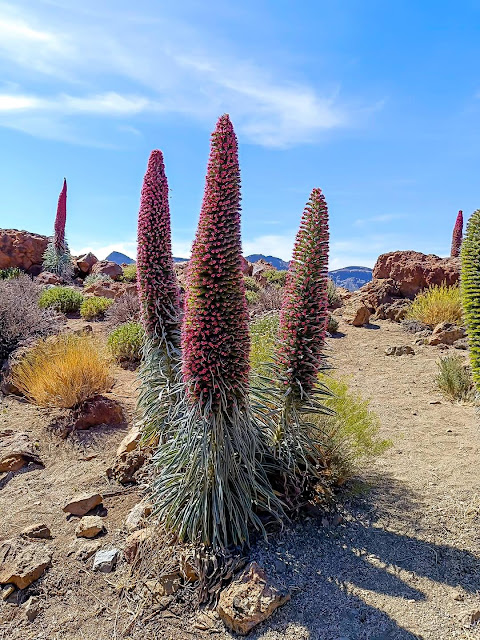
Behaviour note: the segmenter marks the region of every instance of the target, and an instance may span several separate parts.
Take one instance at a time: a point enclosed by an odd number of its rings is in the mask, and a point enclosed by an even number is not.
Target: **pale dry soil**
[[[473,408],[445,401],[435,388],[436,360],[446,353],[435,347],[415,346],[415,355],[385,356],[385,347],[412,343],[413,337],[391,322],[380,322],[367,328],[339,327],[344,335],[329,339],[331,362],[339,374],[349,376],[351,387],[369,398],[380,418],[382,435],[394,442],[389,452],[360,472],[353,494],[343,497],[339,517],[315,517],[287,526],[267,543],[259,542],[250,554],[274,579],[291,590],[293,599],[250,635],[253,640],[440,640],[480,638],[480,627],[470,622],[473,613],[480,610],[480,428]],[[37,442],[44,467],[31,467],[0,485],[0,539],[11,537],[28,525],[43,521],[52,528],[55,550],[51,569],[27,591],[39,597],[43,610],[33,623],[26,621],[22,606],[0,604],[0,638],[55,640],[121,638],[178,640],[233,637],[218,623],[209,630],[199,630],[194,614],[182,613],[182,607],[151,616],[147,613],[125,633],[131,602],[119,598],[118,583],[123,570],[104,575],[91,572],[91,560],[83,563],[70,555],[76,521],[67,519],[61,510],[62,502],[74,492],[92,488],[104,492],[107,530],[102,546],[121,545],[126,536],[122,528],[125,515],[142,494],[139,488],[126,489],[108,481],[104,474],[126,429],[98,428],[63,441],[44,429],[49,412],[8,397],[0,408],[0,428],[26,429]],[[135,395],[135,373],[120,370],[113,392],[132,415]]]

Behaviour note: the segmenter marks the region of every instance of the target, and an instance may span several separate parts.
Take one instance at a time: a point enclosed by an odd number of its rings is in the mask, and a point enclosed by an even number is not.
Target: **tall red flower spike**
[[[203,409],[216,410],[222,402],[228,406],[229,398],[241,398],[248,384],[249,364],[249,345],[248,316],[241,264],[240,207],[240,176],[237,140],[229,115],[223,115],[219,119],[211,138],[211,151],[207,169],[206,184],[199,223],[190,261],[185,315],[182,340],[183,360],[183,374],[190,398],[198,401]]]
[[[303,214],[287,276],[285,291],[281,312],[279,333],[281,344],[279,351],[279,362],[283,370],[285,383],[291,390],[292,400],[300,400],[314,388],[321,365],[321,351],[324,344],[328,314],[327,310],[328,256],[329,241],[327,204],[320,188],[315,188],[312,192]]]
[[[145,329],[149,337],[162,337],[174,345],[178,342],[178,320],[176,312],[178,308],[178,294],[172,253],[170,219],[168,196],[168,186],[162,154],[161,150],[153,150],[150,156],[142,188],[138,224],[137,277],[139,295]]]
[[[460,255],[460,251],[462,243],[463,235],[463,213],[461,209],[458,213],[452,236],[451,255],[453,257],[457,257]]]
[[[65,252],[65,237],[66,215],[67,211],[66,207],[67,203],[67,185],[65,177],[63,186],[58,199],[57,210],[54,228],[54,245],[56,250],[60,253]]]

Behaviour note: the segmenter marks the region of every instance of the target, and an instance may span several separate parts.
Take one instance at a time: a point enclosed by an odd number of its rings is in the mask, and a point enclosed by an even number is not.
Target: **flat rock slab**
[[[26,432],[16,432],[12,430],[4,430],[0,432],[0,472],[17,471],[30,462],[34,462],[38,464],[42,464],[40,458],[36,453],[28,435]]]
[[[53,553],[51,548],[43,543],[31,542],[20,539],[9,539],[0,544],[0,584],[13,584],[20,589],[24,589],[40,577],[49,566],[50,568]]]
[[[225,590],[221,592],[217,612],[228,628],[241,635],[246,635],[256,626],[268,618],[278,608],[290,600],[290,593],[272,584],[267,578],[263,569],[253,561],[238,579],[233,581]]]
[[[47,539],[51,538],[51,532],[49,528],[46,524],[40,523],[38,524],[34,524],[24,529],[21,533],[23,537],[35,539]]]
[[[97,506],[102,503],[103,497],[98,493],[90,493],[85,493],[79,494],[69,499],[63,508],[63,511],[72,515],[83,516]]]

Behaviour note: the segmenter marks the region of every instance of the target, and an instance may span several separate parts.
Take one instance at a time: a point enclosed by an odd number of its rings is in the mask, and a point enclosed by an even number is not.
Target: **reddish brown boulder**
[[[0,269],[12,267],[17,267],[35,275],[41,272],[44,253],[48,244],[48,237],[21,230],[11,229],[0,229]]]
[[[359,295],[366,306],[374,313],[381,305],[390,304],[394,301],[395,298],[401,297],[399,286],[395,280],[391,279],[376,279],[378,280],[373,280],[363,286],[356,292],[354,292],[353,296]]]
[[[99,261],[94,264],[91,269],[91,274],[98,274],[107,275],[114,280],[118,279],[123,273],[122,267],[114,262],[103,260],[105,261]]]
[[[362,295],[357,292],[347,300],[342,310],[342,316],[344,321],[348,324],[358,327],[369,323],[371,312],[372,314],[370,307],[366,306],[363,300]]]
[[[93,267],[98,261],[98,260],[94,254],[89,252],[81,256],[76,259],[76,265],[79,271],[87,276],[90,273]]]
[[[125,420],[123,409],[121,405],[112,399],[97,395],[84,401],[75,411],[75,415],[73,419],[73,429],[79,430],[83,430],[103,424],[108,425],[121,425]]]
[[[441,258],[432,254],[425,254],[413,251],[397,251],[383,254],[379,257],[373,270],[373,279],[391,279],[397,281],[400,295],[407,297],[413,297],[420,291],[428,287],[444,283],[450,286],[458,283],[460,271],[460,258]]]
[[[44,285],[50,284],[53,285],[60,285],[64,283],[63,279],[59,276],[53,273],[47,272],[42,272],[36,277],[35,281],[37,284]]]
[[[257,262],[253,263],[252,268],[252,275],[255,276],[261,275],[268,271],[276,271],[275,267],[263,259],[259,259]]]
[[[241,257],[241,268],[242,272],[244,275],[251,276],[253,272],[253,264],[249,262],[242,256]]]
[[[97,282],[85,287],[83,292],[86,294],[90,294],[94,296],[101,296],[112,299],[117,299],[123,296],[124,294],[129,293],[136,295],[137,289],[136,283],[107,282]]]

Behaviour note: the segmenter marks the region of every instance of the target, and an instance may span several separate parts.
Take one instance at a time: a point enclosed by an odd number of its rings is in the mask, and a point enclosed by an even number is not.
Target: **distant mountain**
[[[120,265],[123,264],[131,264],[135,262],[136,261],[132,259],[126,255],[122,253],[116,251],[112,251],[106,258],[107,261],[110,261]]]
[[[175,263],[179,263],[188,262],[189,260],[184,258],[178,257],[174,257],[173,259]]]
[[[329,274],[330,278],[334,281],[337,286],[343,287],[351,291],[354,291],[358,289],[368,282],[372,281],[372,269],[370,268],[358,266],[351,266],[331,271]]]
[[[272,256],[266,256],[262,254],[253,254],[245,257],[250,262],[254,263],[262,259],[269,263],[273,266],[279,271],[288,270],[289,263],[279,258]]]

